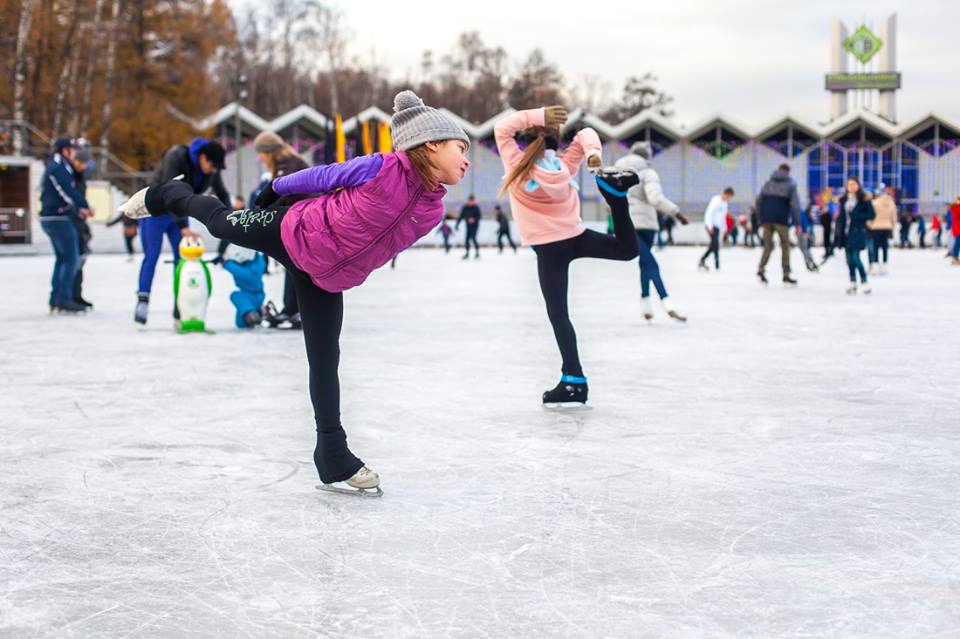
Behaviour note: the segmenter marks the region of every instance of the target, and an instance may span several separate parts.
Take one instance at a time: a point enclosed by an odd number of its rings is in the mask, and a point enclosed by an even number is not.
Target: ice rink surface
[[[658,254],[670,293],[691,321],[681,326],[659,314],[650,326],[639,319],[637,263],[580,261],[573,268],[571,300],[593,411],[563,415],[541,409],[539,395],[558,381],[559,358],[537,288],[534,256],[528,251],[461,262],[458,252],[414,249],[347,296],[342,350],[343,418],[352,449],[380,474],[385,495],[380,501],[320,493],[311,457],[314,436],[301,334],[277,331],[240,332],[233,328],[229,275],[216,266],[208,323],[217,334],[180,336],[171,332],[170,265],[158,269],[150,322],[144,330],[132,323],[137,263],[112,255],[93,255],[86,269],[87,293],[97,310],[82,317],[46,316],[51,257],[0,258],[0,637],[960,637],[960,347],[960,268],[948,268],[939,251],[891,251],[891,275],[874,278],[874,296],[848,296],[842,255],[817,275],[800,272],[797,290],[781,288],[777,253],[768,290],[753,280],[759,251],[723,250],[721,272],[697,273],[697,249],[675,248]],[[279,298],[282,275],[267,279],[269,297]]]

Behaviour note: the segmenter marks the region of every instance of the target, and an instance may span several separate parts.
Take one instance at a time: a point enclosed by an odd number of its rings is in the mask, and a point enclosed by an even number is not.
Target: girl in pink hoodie
[[[390,128],[396,152],[359,157],[345,163],[314,167],[275,179],[263,189],[256,202],[262,208],[232,211],[215,198],[194,195],[189,185],[179,181],[166,182],[140,191],[120,208],[131,219],[168,213],[200,219],[215,237],[268,254],[284,265],[293,276],[299,304],[309,367],[310,394],[315,414],[317,437],[314,459],[324,489],[380,496],[379,477],[349,450],[340,420],[338,365],[339,361],[339,339],[343,316],[343,291],[361,284],[368,275],[435,228],[443,217],[443,184],[454,185],[462,179],[469,164],[466,154],[470,141],[461,127],[441,112],[426,106],[411,90],[397,94]],[[355,490],[330,485],[344,481]]]
[[[630,218],[626,196],[628,188],[639,183],[636,173],[614,169],[601,170],[601,145],[598,135],[590,127],[580,130],[563,153],[557,153],[561,127],[568,117],[562,105],[516,112],[500,120],[495,127],[495,136],[501,159],[507,174],[500,193],[509,192],[511,207],[523,245],[532,246],[537,255],[540,286],[562,358],[562,375],[559,385],[543,394],[543,404],[547,407],[577,406],[587,403],[588,385],[580,364],[575,331],[569,317],[567,302],[569,264],[576,259],[586,257],[627,261],[638,256],[637,237]],[[575,177],[585,157],[589,169],[599,172],[596,179],[600,192],[612,210],[614,237],[586,229],[580,217],[580,200]],[[522,151],[515,138],[522,133],[531,141]]]

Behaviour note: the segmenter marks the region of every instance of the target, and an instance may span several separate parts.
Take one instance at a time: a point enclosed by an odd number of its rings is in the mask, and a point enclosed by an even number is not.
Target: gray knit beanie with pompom
[[[454,120],[434,108],[427,106],[413,91],[405,90],[397,94],[394,101],[394,114],[391,119],[391,131],[394,149],[405,151],[431,141],[462,140],[469,146],[470,142],[466,133]]]

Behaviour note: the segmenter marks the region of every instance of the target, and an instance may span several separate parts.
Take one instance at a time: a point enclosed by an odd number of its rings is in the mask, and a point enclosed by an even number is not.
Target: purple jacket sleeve
[[[361,185],[375,177],[381,168],[383,161],[382,155],[378,153],[373,155],[357,157],[347,162],[313,167],[302,170],[289,175],[277,178],[272,184],[275,192],[279,195],[286,195],[310,193],[328,193],[342,187],[355,187]]]

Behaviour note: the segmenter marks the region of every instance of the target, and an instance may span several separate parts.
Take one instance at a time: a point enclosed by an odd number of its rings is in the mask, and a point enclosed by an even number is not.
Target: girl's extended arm
[[[296,194],[317,193],[328,193],[343,187],[355,187],[361,185],[375,177],[383,163],[383,156],[379,154],[357,157],[347,162],[313,167],[309,168],[275,179],[272,183],[273,190],[280,196]]]
[[[591,128],[587,127],[579,131],[571,143],[558,157],[566,166],[571,174],[575,174],[579,169],[580,164],[585,157],[589,157],[593,155],[601,156],[602,148],[599,137],[595,131]]]

